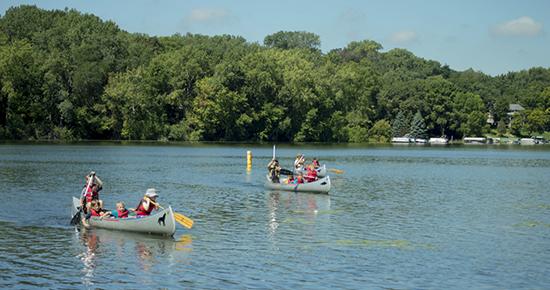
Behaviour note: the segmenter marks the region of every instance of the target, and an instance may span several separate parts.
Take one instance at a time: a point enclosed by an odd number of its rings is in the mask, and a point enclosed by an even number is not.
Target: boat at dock
[[[448,139],[447,139],[443,137],[438,137],[440,138],[430,138],[428,142],[429,144],[434,145],[444,145],[448,144]]]

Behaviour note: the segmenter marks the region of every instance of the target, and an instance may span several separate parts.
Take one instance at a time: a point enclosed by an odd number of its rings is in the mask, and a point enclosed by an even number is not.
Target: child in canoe
[[[291,181],[289,176],[289,180],[286,182],[289,184],[301,184],[305,182],[304,179],[303,175],[300,171],[296,177],[297,178],[292,177]]]
[[[307,168],[306,177],[305,175],[305,180],[308,182],[312,182],[317,180],[318,179],[317,174],[318,176],[316,169],[315,169],[313,164],[310,164]]]
[[[110,217],[117,218],[128,218],[129,212],[127,208],[126,210],[125,204],[121,201],[120,201],[116,203],[116,210],[111,211],[110,213]]]
[[[85,216],[82,220],[82,224],[83,224],[85,228],[89,228],[89,225],[88,220],[92,217],[94,216],[102,218],[110,215],[110,213],[100,207],[100,202],[97,200],[92,200],[90,204],[90,208],[87,212]]]
[[[107,211],[102,208],[100,202],[97,200],[92,200],[91,204],[90,215],[91,216],[104,217],[110,215],[110,212]]]

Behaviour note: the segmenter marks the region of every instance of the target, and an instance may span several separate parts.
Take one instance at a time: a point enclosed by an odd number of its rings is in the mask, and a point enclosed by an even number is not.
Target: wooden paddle
[[[182,214],[181,214],[174,212],[174,217],[176,221],[185,227],[189,229],[191,229],[194,223],[194,221],[187,217]],[[162,209],[165,209],[161,205],[153,201],[147,197],[144,198],[146,198],[153,204],[158,207]]]
[[[81,214],[82,210],[83,212],[82,206],[87,206],[85,204],[83,205],[82,204],[80,208],[71,219],[70,224],[74,226],[75,225],[77,225],[80,220]],[[93,174],[89,179],[86,188],[85,193],[87,193],[89,188],[90,187],[94,177]]]
[[[344,170],[337,169],[331,168],[328,169],[328,170],[337,174],[343,174],[344,172]]]
[[[181,214],[174,212],[174,216],[176,221],[177,221],[184,226],[189,229],[191,229],[194,223],[194,221],[187,217]]]

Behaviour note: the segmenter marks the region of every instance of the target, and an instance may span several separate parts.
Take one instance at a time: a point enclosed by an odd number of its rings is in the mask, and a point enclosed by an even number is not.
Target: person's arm
[[[97,184],[98,191],[102,189],[103,182],[95,175],[94,176],[94,183]]]
[[[148,211],[151,204],[149,199],[147,198],[145,198],[142,203],[143,205],[144,210],[147,211]]]
[[[108,217],[112,215],[111,214],[109,211],[104,211],[100,213],[100,218]]]

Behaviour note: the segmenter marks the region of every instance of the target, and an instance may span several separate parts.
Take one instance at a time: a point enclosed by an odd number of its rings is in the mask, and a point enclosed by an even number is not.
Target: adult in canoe
[[[321,166],[317,158],[313,158],[312,163],[312,164],[316,170],[318,168]]]
[[[267,167],[269,172],[268,175],[269,175],[272,182],[277,183],[279,182],[281,167],[277,159],[272,159],[268,165]]]
[[[305,161],[305,156],[302,154],[298,154],[294,162],[294,168],[295,170],[299,170],[303,169]]]
[[[81,205],[86,212],[90,211],[91,203],[94,199],[95,200],[99,201],[101,207],[103,206],[103,202],[99,199],[99,193],[102,189],[103,182],[99,178],[93,170],[87,175],[85,176],[86,184],[83,189],[81,195]]]
[[[156,199],[158,196],[156,189],[152,188],[148,188],[144,196],[141,200],[139,204],[134,211],[138,217],[141,216],[146,216],[150,215],[153,210],[157,208],[158,208],[156,201]]]

